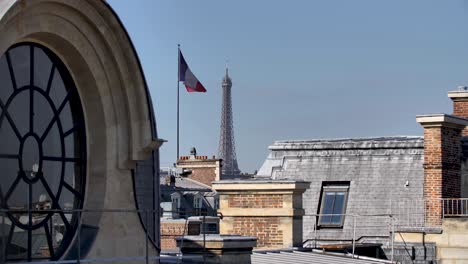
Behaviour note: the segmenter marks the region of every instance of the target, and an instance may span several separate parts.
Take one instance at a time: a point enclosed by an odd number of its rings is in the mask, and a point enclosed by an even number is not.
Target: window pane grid
[[[319,220],[319,225],[322,226],[340,227],[343,225],[346,200],[346,196],[347,192],[343,191],[343,186],[340,186],[338,191],[336,190],[332,190],[332,186],[324,186],[322,195],[323,195],[321,204]]]

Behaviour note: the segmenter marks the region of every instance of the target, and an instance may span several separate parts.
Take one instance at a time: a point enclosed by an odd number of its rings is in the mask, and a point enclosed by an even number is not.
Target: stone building
[[[95,258],[99,259],[142,256],[145,251],[154,256],[159,254],[159,148],[163,141],[158,138],[151,98],[136,51],[121,21],[106,1],[92,0],[36,0],[32,1],[0,0],[0,191],[1,209],[7,212],[0,217],[1,226],[0,233],[0,262]],[[32,207],[48,200],[50,206]],[[114,211],[123,207],[126,211]]]

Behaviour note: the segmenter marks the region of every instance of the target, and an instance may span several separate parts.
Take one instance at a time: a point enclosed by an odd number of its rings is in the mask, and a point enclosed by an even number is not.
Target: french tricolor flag
[[[179,48],[179,81],[185,82],[184,83],[184,84],[188,92],[206,92],[206,90],[202,84],[200,82],[194,75],[189,68]]]

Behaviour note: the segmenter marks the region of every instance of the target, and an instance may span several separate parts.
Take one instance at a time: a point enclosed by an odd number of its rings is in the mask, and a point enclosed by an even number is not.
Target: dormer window
[[[322,227],[342,227],[344,223],[349,186],[348,182],[340,184],[325,184],[322,188],[322,197],[320,209],[319,225]]]
[[[201,215],[201,213],[203,206],[203,197],[200,195],[196,195],[194,198],[194,202],[193,206],[195,210],[195,214],[197,215]]]

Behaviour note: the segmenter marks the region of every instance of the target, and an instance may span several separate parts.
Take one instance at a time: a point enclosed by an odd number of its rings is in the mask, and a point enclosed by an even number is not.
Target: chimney
[[[466,86],[460,86],[456,88],[458,89],[457,90],[448,92],[448,96],[453,102],[453,115],[458,117],[462,117],[463,118],[468,119],[468,87]],[[463,137],[464,136],[468,136],[468,128],[464,128],[462,132]]]
[[[428,226],[441,224],[442,214],[441,198],[459,198],[461,193],[461,132],[468,124],[468,120],[460,117],[443,114],[435,114],[433,115],[421,115],[416,117],[417,122],[421,124],[424,128],[424,161],[423,165],[424,169],[424,198],[426,202],[426,217],[425,221]]]

